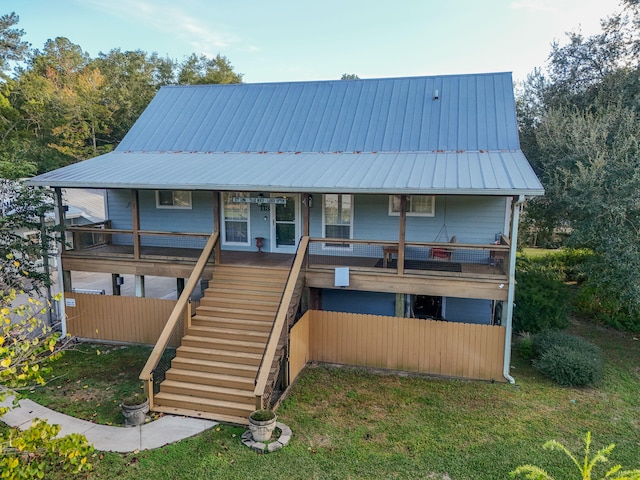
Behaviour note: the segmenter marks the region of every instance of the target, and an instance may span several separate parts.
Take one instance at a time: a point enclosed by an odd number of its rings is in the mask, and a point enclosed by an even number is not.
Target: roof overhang
[[[216,153],[182,152],[113,152],[34,177],[27,183],[37,186],[76,188],[106,188],[241,191],[329,193],[488,195],[544,195],[544,189],[521,150],[511,151],[401,152],[343,153]]]

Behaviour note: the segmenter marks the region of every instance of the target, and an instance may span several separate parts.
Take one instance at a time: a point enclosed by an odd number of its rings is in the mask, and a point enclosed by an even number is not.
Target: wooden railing
[[[476,244],[408,241],[404,243],[403,259],[404,263],[403,268],[398,268],[400,242],[394,241],[312,238],[309,247],[309,269],[333,268],[339,266],[349,267],[354,270],[371,271],[396,275],[415,274],[466,276],[507,276],[510,245],[507,238],[502,237],[497,244]]]
[[[111,220],[79,226],[66,227],[67,235],[71,237],[63,254],[68,256],[83,255],[83,251],[91,249],[91,255],[122,257],[138,260],[145,257],[142,248],[149,247],[159,249],[184,248],[200,250],[203,241],[209,237],[210,233],[190,232],[179,232],[144,230],[120,229],[111,228]],[[165,241],[157,242],[148,242],[147,246],[143,240],[144,237],[162,237]],[[195,243],[201,246],[186,245],[190,240],[193,244],[195,239],[200,239]],[[95,251],[100,247],[111,247],[103,249],[105,251]]]
[[[219,238],[219,234],[216,232],[211,234],[188,280],[188,281],[175,306],[139,377],[145,384],[145,391],[149,397],[150,407],[153,407],[153,374],[168,343],[173,334],[176,327],[183,316],[185,308],[191,309],[190,297],[198,282]],[[186,328],[190,327],[191,319],[191,315],[188,311]]]
[[[255,380],[254,394],[256,399],[256,409],[262,409],[268,406],[265,401],[270,397],[271,391],[267,391],[267,387],[273,390],[273,385],[277,380],[278,374],[270,375],[278,346],[285,337],[285,344],[289,329],[293,323],[301,301],[302,291],[304,287],[304,268],[306,264],[309,236],[301,239],[281,300],[262,358]],[[272,381],[269,385],[267,383],[271,375]]]

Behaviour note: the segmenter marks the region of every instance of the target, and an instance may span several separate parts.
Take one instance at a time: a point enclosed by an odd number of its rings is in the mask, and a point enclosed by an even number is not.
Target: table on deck
[[[382,250],[383,248],[383,268],[387,268],[387,264],[393,260],[393,254],[397,254],[396,255],[397,258],[398,250],[398,245],[383,245]]]

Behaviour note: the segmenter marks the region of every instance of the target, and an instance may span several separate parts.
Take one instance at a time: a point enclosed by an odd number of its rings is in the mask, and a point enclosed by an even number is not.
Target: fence
[[[505,381],[502,374],[503,368],[505,327],[427,320],[319,311],[312,310],[307,312],[292,329],[290,335],[290,375],[292,381],[308,361],[313,361],[398,370],[461,378]]]
[[[155,344],[177,301],[152,298],[101,295],[65,292],[65,307],[67,318],[67,332],[73,336],[90,339],[147,344]],[[183,326],[176,328],[176,333],[169,343],[172,347],[178,347],[183,330]]]

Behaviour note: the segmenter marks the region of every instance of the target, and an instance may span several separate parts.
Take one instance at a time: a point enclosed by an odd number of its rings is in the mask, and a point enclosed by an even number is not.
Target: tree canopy
[[[640,331],[640,90],[640,66],[637,59],[640,48],[640,14],[638,0],[624,0],[624,10],[603,20],[601,33],[587,38],[576,32],[569,33],[567,44],[553,43],[546,72],[538,69],[531,74],[521,90],[517,103],[523,149],[543,182],[546,192],[544,197],[529,202],[525,225],[534,226],[542,242],[554,243],[553,234],[561,230],[568,233],[566,244],[576,247],[586,247],[594,252],[591,263],[584,266],[591,305],[597,305],[604,319],[614,324]]]
[[[17,27],[19,17],[13,13],[0,17],[0,175],[4,178],[18,178],[44,172],[111,151],[115,148],[151,100],[159,88],[166,85],[219,83],[242,83],[242,74],[236,73],[230,61],[220,53],[214,58],[193,54],[179,61],[140,51],[122,51],[116,48],[93,58],[78,45],[63,37],[48,40],[41,49],[33,49],[21,39],[25,32]],[[17,65],[10,75],[11,65]]]

